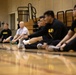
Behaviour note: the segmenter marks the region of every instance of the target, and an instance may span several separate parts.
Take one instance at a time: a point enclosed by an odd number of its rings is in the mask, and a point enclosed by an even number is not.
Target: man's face
[[[45,26],[45,22],[44,18],[41,18],[39,22],[38,20],[38,25],[39,27],[44,26]]]
[[[5,29],[8,29],[8,25],[6,24],[5,23],[3,28]]]
[[[76,17],[76,8],[74,8],[73,11],[73,17]]]
[[[45,15],[45,21],[46,23],[50,23],[52,18],[53,17],[49,16]]]
[[[19,25],[21,29],[22,28],[24,27],[24,23],[22,22],[21,21]]]

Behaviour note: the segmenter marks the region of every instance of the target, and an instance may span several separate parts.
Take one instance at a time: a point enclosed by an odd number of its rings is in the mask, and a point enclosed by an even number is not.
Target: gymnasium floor
[[[76,75],[76,53],[74,52],[71,53],[63,52],[64,53],[60,52],[62,53],[56,52],[48,52],[44,50],[26,50],[26,52],[22,51],[23,50],[18,50],[17,45],[5,44],[0,44],[0,75]]]

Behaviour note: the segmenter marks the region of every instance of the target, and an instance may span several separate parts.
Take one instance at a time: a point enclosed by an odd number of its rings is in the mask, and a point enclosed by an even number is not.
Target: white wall
[[[8,12],[7,8],[7,4],[6,0],[5,1],[1,0],[0,1],[0,20],[1,22],[5,21],[3,22],[8,22],[8,13],[7,10]]]
[[[50,10],[50,9],[54,10],[55,13],[58,11],[69,9],[74,8],[72,7],[76,4],[76,0],[0,0],[0,21],[4,22],[2,21],[7,22],[11,23],[10,22],[10,14],[14,13],[17,15],[15,17],[16,21],[15,25],[16,27],[14,28],[17,28],[17,16],[18,18],[17,11],[17,7],[22,6],[27,6],[28,3],[32,3],[32,4],[37,10],[37,17],[38,17],[43,14],[46,10]]]
[[[72,8],[75,4],[76,2],[76,0],[8,0],[8,11],[9,13],[16,12],[17,11],[17,7],[20,6],[27,6],[28,3],[32,3],[34,7],[35,6],[37,10],[37,16],[42,15],[40,14],[44,14],[42,13],[47,10],[52,9],[56,12],[55,13],[60,10],[64,10]]]

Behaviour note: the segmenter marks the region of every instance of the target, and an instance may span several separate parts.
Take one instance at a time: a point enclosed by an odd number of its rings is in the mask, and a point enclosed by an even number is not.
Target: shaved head
[[[21,29],[22,28],[25,26],[24,21],[20,21],[19,25]]]
[[[24,25],[24,21],[19,21],[21,22],[19,23]]]

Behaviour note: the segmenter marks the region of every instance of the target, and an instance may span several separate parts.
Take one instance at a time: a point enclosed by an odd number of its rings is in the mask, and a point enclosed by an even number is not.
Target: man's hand
[[[12,43],[15,43],[16,41],[17,40],[12,40]]]
[[[46,49],[47,45],[47,43],[44,43],[42,46],[42,48]]]
[[[56,45],[56,47],[60,47],[61,45],[61,43],[60,43]]]
[[[3,43],[6,42],[6,38],[5,40],[4,38]]]
[[[63,48],[67,45],[64,43],[60,48],[61,51],[63,51]]]
[[[24,35],[20,38],[23,39],[29,38],[28,37],[28,35]]]

